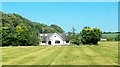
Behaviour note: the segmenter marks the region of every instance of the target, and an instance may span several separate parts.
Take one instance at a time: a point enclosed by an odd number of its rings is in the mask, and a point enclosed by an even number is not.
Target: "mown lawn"
[[[118,62],[118,42],[99,42],[99,45],[97,46],[81,45],[83,46],[32,46],[24,47],[26,46],[11,47],[13,46],[7,47],[2,47],[2,64],[5,65],[21,65],[19,64],[24,65],[86,65],[91,64],[91,65],[110,64],[116,65]]]

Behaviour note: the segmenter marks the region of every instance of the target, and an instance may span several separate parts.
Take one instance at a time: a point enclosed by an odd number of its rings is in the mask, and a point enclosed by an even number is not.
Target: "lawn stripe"
[[[102,58],[98,58],[97,56],[101,56],[99,53],[94,50],[92,50],[92,47],[96,48],[96,46],[90,46],[87,48],[83,50],[87,52],[84,53],[88,54],[84,56],[88,56],[87,55],[92,58],[90,62],[89,61],[90,64],[95,64],[93,65],[103,63]],[[101,50],[100,48],[99,50]],[[92,60],[92,63],[91,62]]]
[[[72,56],[73,54],[74,58],[72,61],[68,62],[73,65],[79,65],[85,63],[86,63],[86,62],[83,57],[84,57],[84,53],[82,48],[81,50],[81,47],[76,47],[78,46],[72,48],[73,50],[71,53]]]
[[[6,52],[5,54],[4,49],[2,55],[5,56],[10,55],[10,56],[16,53],[18,54],[20,51],[20,53],[25,51],[26,49],[26,51],[30,49],[30,48],[32,49],[38,48],[36,47],[31,47],[33,48],[29,47],[25,48],[22,48],[16,49],[16,47],[13,47],[17,50]]]
[[[62,50],[58,52],[58,53],[54,59],[50,64],[53,65],[56,60],[62,53],[65,48],[63,45],[62,49],[63,48]]]
[[[35,54],[36,52],[42,51],[42,50],[46,50],[51,47],[47,47],[46,49],[44,46],[42,49],[41,48],[38,48],[38,50],[35,51],[31,51],[32,52],[26,53],[27,54],[21,55],[16,58],[13,58],[11,60],[4,62],[4,64],[16,64],[17,62],[20,61],[21,59],[24,59],[25,57],[28,57]],[[44,49],[45,48],[45,49]]]
[[[5,62],[11,60],[11,59],[19,57],[27,54],[28,53],[33,52],[43,47],[32,47],[34,48],[27,47],[29,48],[24,48],[24,50],[19,49],[19,52],[15,53],[17,52],[7,55],[3,55],[3,62]],[[20,50],[21,50],[21,51],[20,52]]]
[[[117,56],[117,52],[110,51],[110,49],[109,48],[96,47],[96,48],[92,48],[92,50],[96,51],[96,53],[100,54],[98,56],[95,56],[95,59],[97,59],[96,62],[99,62],[99,64],[116,64],[117,63],[117,58],[115,58]],[[114,63],[112,63],[114,61]],[[98,59],[100,59],[98,60]],[[112,49],[113,49],[113,48]]]
[[[52,47],[47,47],[45,48],[44,48],[40,50],[39,49],[36,51],[33,52],[35,53],[29,53],[29,54],[22,57],[23,58],[18,59],[16,63],[11,63],[14,64],[25,64],[31,62],[32,61],[33,63],[34,59],[34,58],[39,57],[43,54],[41,53],[43,53],[50,50]],[[41,55],[38,55],[39,54]],[[24,61],[24,62],[23,63],[23,61]],[[27,64],[27,65],[28,65],[29,64]]]
[[[63,64],[72,65],[77,65],[82,64],[87,62],[83,61],[85,60],[84,56],[83,49],[82,50],[79,46],[79,48],[75,46],[76,47],[71,46],[69,47],[65,47],[65,48],[60,55],[56,58],[52,64],[52,65],[56,64],[54,65],[58,64],[56,65],[62,65],[60,64],[65,65]]]
[[[6,49],[2,48],[2,54],[5,55],[11,54],[16,52],[20,52],[18,51],[22,49],[22,48],[15,47],[11,48],[12,47],[8,48],[4,48]],[[24,49],[23,48],[23,50],[24,50]],[[7,51],[6,52],[6,50],[7,50]]]
[[[61,65],[62,64],[63,65],[69,62],[70,60],[71,62],[70,56],[71,58],[70,53],[72,51],[71,46],[69,47],[70,46],[66,46],[65,48],[64,46],[64,50],[61,52],[62,53],[58,55],[56,59],[52,62],[52,65],[57,64],[57,65]]]
[[[13,47],[2,47],[2,49],[6,54],[6,52],[15,51],[17,49],[22,49],[19,47],[20,48],[16,47],[12,46]]]
[[[34,61],[36,62],[31,64],[36,64],[34,65],[39,64],[45,65],[43,64],[48,65],[50,65],[54,60],[61,52],[63,49],[63,47],[56,46],[54,49],[55,50],[51,49],[52,51],[49,51],[45,53],[40,57],[38,57],[36,58],[40,60]],[[46,56],[46,54],[47,54],[47,55]]]
[[[109,49],[103,48],[99,46],[89,46],[89,49],[87,49],[88,47],[84,49],[86,51],[85,54],[88,54],[88,56],[93,58],[94,63],[92,63],[90,62],[90,64],[94,64],[95,65],[95,64],[104,64],[105,62],[109,64],[111,64],[107,62],[108,60],[106,58],[108,58],[108,56],[106,55],[106,52],[109,52],[109,51],[107,51]],[[110,57],[109,59],[111,59]],[[84,55],[87,56],[87,55]],[[88,52],[87,52],[88,51]],[[106,52],[105,51],[106,51]],[[101,53],[102,53],[102,54]],[[105,59],[106,59],[106,60]],[[89,63],[88,64],[89,64]]]
[[[118,43],[116,42],[100,42],[98,46],[92,45],[88,46],[90,45],[78,46],[47,46],[41,47],[43,46],[36,47],[32,46],[28,48],[26,47],[4,47],[3,49],[4,55],[2,55],[4,60],[4,62],[2,63],[6,64],[23,65],[40,65],[38,64],[44,65],[42,64],[47,65],[52,65],[50,64],[55,65],[84,65],[89,64],[96,65],[105,64],[103,65],[108,64],[117,64],[118,62]]]
[[[19,52],[23,50],[23,51],[31,48],[32,49],[39,47],[40,46],[31,46],[33,47],[25,46],[20,46],[22,47],[18,46],[20,47],[14,47],[10,48],[12,47],[8,48],[7,47],[7,52],[6,49],[2,49],[2,55],[11,55],[11,54]]]
[[[86,47],[82,47],[81,49],[82,49],[83,58],[82,56],[83,59],[81,60],[90,61],[85,63],[86,64],[96,64],[95,59],[93,56],[95,55],[93,54],[97,54],[93,52],[89,46]]]

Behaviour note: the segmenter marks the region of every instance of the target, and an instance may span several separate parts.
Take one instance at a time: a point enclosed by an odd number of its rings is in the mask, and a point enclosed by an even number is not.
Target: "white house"
[[[39,34],[40,38],[40,41],[39,45],[69,45],[69,41],[65,41],[65,39],[64,39],[67,34],[63,33],[50,33],[46,34]]]

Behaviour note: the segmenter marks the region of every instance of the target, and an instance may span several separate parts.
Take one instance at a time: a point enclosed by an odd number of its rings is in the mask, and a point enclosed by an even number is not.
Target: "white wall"
[[[39,45],[47,45],[49,44],[45,43],[40,42]]]
[[[51,45],[62,45],[64,44],[62,38],[58,35],[56,33],[54,34],[50,37]],[[58,40],[61,42],[57,44],[55,42],[55,41]]]
[[[66,43],[66,42],[65,40],[63,45],[69,45],[71,43]]]

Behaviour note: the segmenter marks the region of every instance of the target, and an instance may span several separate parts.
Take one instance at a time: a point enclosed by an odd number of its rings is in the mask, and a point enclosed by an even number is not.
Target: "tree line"
[[[71,44],[80,45],[80,44],[87,45],[98,45],[98,40],[99,42],[103,35],[104,36],[105,36],[108,42],[109,41],[120,41],[120,33],[118,32],[109,32],[105,33],[100,30],[100,29],[96,27],[96,28],[85,27],[82,29],[83,30],[78,33],[75,33],[75,31],[76,31],[74,27],[73,27],[72,31],[68,32],[68,36],[66,37],[68,41],[69,40]],[[104,35],[105,34],[107,35]]]
[[[101,33],[105,36],[106,36],[107,41],[120,41],[120,32],[105,32]]]
[[[16,46],[34,46],[39,45],[40,38],[38,36],[39,33],[62,33],[65,31],[62,28],[57,25],[53,24],[52,23],[49,27],[48,25],[36,22],[32,22],[32,21],[25,18],[19,15],[14,13],[12,14],[8,14],[1,12],[0,11],[0,15],[2,15],[1,21],[3,22],[1,23],[0,24],[0,32],[2,33],[1,35],[2,37],[0,38],[2,42],[1,46],[11,46],[9,45]],[[77,45],[84,44],[92,44],[97,45],[100,40],[101,36],[102,36],[102,32],[99,28],[95,28],[85,27],[78,33],[76,33],[76,31],[74,27],[73,26],[72,31],[68,32],[67,33],[67,34],[64,39],[65,40],[68,42],[71,42],[69,43]],[[115,38],[118,40],[120,40],[120,34]],[[105,31],[104,33],[106,33]]]
[[[12,14],[8,14],[1,12],[0,11],[0,15],[2,15],[1,21],[2,21],[1,25],[0,30],[2,34],[1,33],[2,39],[1,37],[2,43],[1,45],[4,46],[11,46],[9,45],[18,46],[28,46],[35,45],[39,45],[39,40],[38,33],[56,33],[54,32],[59,33],[63,33],[64,31],[62,28],[57,25],[53,24],[49,26],[48,25],[36,22],[33,22],[19,15],[14,13]]]
[[[103,34],[116,34],[120,33],[120,32],[103,32]]]
[[[87,45],[98,45],[98,40],[99,42],[102,35],[102,31],[98,28],[95,28],[85,27],[82,29],[83,30],[79,32],[81,33],[75,33],[75,31],[76,31],[74,27],[73,28],[71,32],[68,32],[68,36],[67,37],[68,39],[66,40],[69,40],[71,44],[80,45],[80,44]]]

